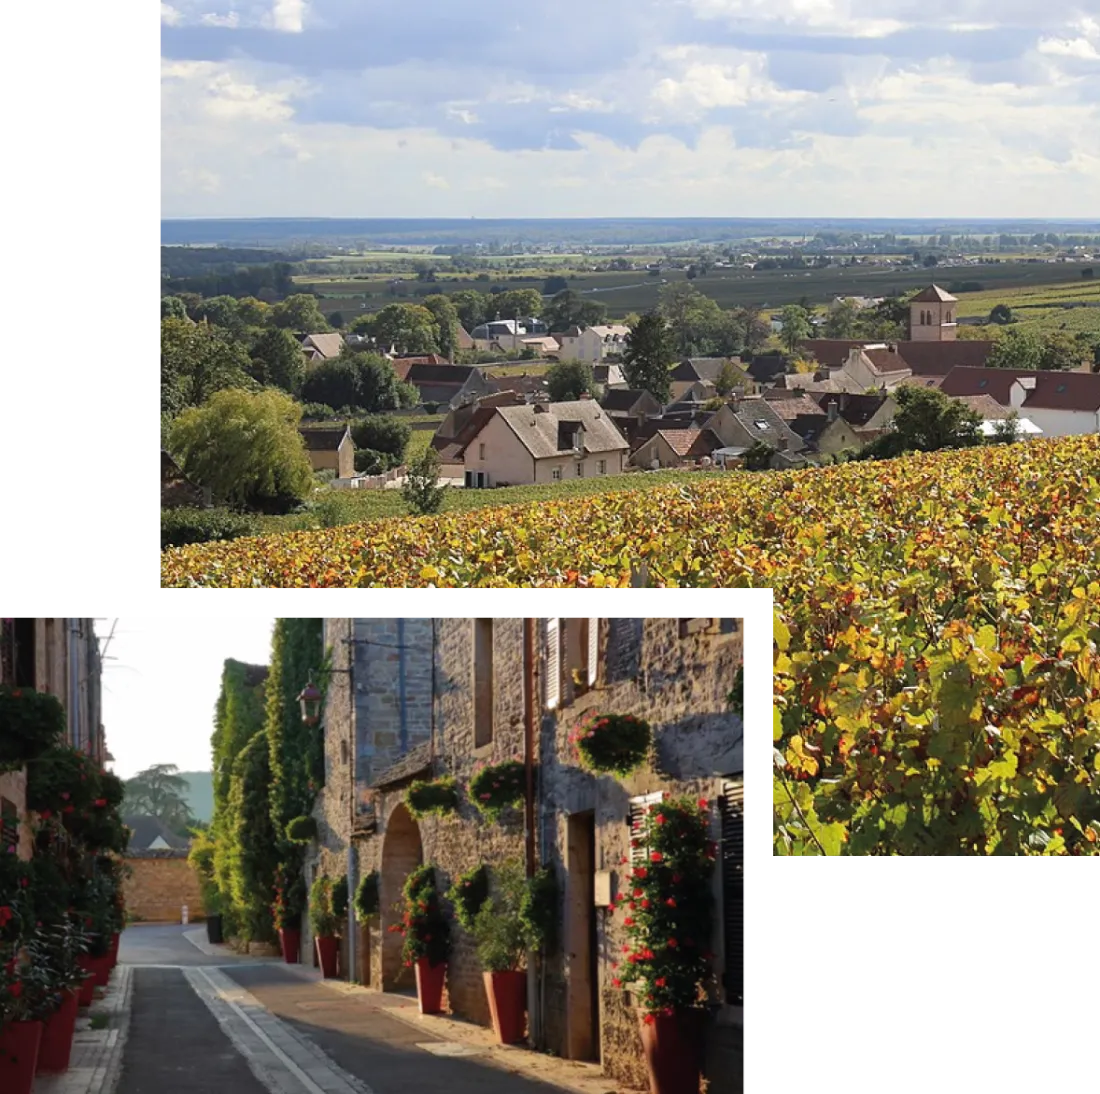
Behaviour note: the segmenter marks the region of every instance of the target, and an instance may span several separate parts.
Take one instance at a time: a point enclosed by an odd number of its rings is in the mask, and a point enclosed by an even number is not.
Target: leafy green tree
[[[514,289],[504,291],[491,297],[489,306],[491,311],[502,319],[511,319],[538,316],[542,313],[542,296],[536,289]]]
[[[606,319],[607,311],[606,306],[594,300],[586,299],[573,290],[566,288],[559,292],[553,297],[545,311],[544,318],[551,330],[559,331],[575,326],[583,327],[602,323]]]
[[[437,330],[438,352],[453,361],[458,349],[458,313],[450,298],[443,294],[433,294],[424,298],[423,305],[433,316]]]
[[[390,459],[389,466],[397,466],[402,462],[411,434],[411,428],[406,422],[391,416],[371,415],[351,422],[351,433],[356,449],[367,449],[387,455]]]
[[[715,387],[718,394],[724,397],[730,395],[739,385],[742,378],[732,362],[726,361],[722,366],[715,381]]]
[[[204,321],[223,328],[235,337],[240,337],[244,332],[245,324],[239,313],[236,299],[230,296],[223,295],[204,299],[195,310],[195,319],[200,322]]]
[[[766,345],[770,334],[769,324],[762,317],[760,308],[754,305],[738,307],[733,311],[731,317],[738,335],[739,344],[742,349],[750,354],[755,353]]]
[[[238,316],[245,327],[252,328],[265,327],[270,320],[271,306],[267,303],[255,297],[243,297],[235,302]]]
[[[771,463],[776,451],[773,447],[762,441],[756,441],[745,453],[743,457],[743,464],[746,470],[753,471],[764,471],[771,469]]]
[[[437,451],[429,445],[420,456],[409,465],[405,481],[402,486],[402,495],[411,512],[422,515],[432,514],[442,511],[447,487],[439,484],[440,459]]]
[[[1001,325],[1010,324],[1016,321],[1011,307],[1005,304],[1001,303],[996,305],[991,309],[988,319],[990,323]]]
[[[1089,357],[1086,346],[1069,335],[1060,331],[1045,332],[1042,341],[1039,369],[1052,371],[1075,370],[1087,361]]]
[[[287,329],[271,328],[264,331],[253,347],[253,361],[259,363],[260,377],[264,383],[277,387],[291,394],[298,394],[306,374],[306,360],[298,339]]]
[[[829,310],[823,329],[824,337],[834,339],[849,339],[857,337],[856,333],[859,316],[859,310],[854,302],[849,299],[844,299],[834,303]]]
[[[812,331],[810,317],[807,309],[799,305],[793,304],[784,307],[781,311],[781,340],[789,352],[793,353],[800,342],[810,338]]]
[[[292,294],[273,306],[271,310],[271,321],[275,327],[291,330],[302,335],[329,331],[330,327],[319,307],[316,297],[308,293]]]
[[[552,297],[568,288],[568,281],[566,277],[559,275],[553,275],[545,279],[542,290],[543,295]]]
[[[708,342],[716,328],[723,323],[725,316],[716,302],[685,282],[676,282],[663,287],[660,296],[660,311],[666,320],[674,351],[684,356],[709,350]]]
[[[156,817],[172,831],[186,830],[195,821],[185,796],[189,789],[189,782],[177,774],[178,766],[171,764],[158,764],[143,770],[124,783],[125,794],[123,809],[126,814],[150,815]]]
[[[554,402],[559,402],[579,399],[584,394],[595,394],[596,387],[591,366],[587,362],[573,361],[563,361],[555,364],[548,369],[545,378],[550,399]]]
[[[870,456],[891,456],[906,451],[920,451],[927,452],[947,448],[969,447],[981,443],[980,425],[982,418],[964,403],[935,389],[902,384],[893,394],[898,407],[891,432],[883,435],[865,450]]]
[[[439,328],[433,312],[424,306],[413,304],[402,304],[395,303],[386,306],[370,318],[368,333],[379,350],[388,351],[391,346],[399,353],[420,354],[438,353],[440,348],[438,342]]]
[[[632,388],[648,390],[660,404],[667,403],[670,397],[671,385],[670,374],[675,358],[674,350],[665,317],[660,311],[652,310],[643,315],[627,336],[623,370],[627,380]]]
[[[177,296],[170,295],[161,297],[161,319],[174,318],[183,320],[188,318],[186,310],[183,301]]]
[[[1026,327],[1017,326],[1004,330],[996,340],[986,362],[987,367],[1035,370],[1043,368],[1044,354],[1044,340],[1039,333]]]
[[[259,728],[234,760],[229,795],[229,811],[233,822],[229,832],[231,843],[229,862],[232,898],[241,915],[240,924],[241,936],[250,940],[271,941],[276,937],[271,913],[274,900],[274,878],[279,859],[279,837],[272,822],[268,793],[271,782],[268,737]]]
[[[220,328],[169,316],[161,322],[161,410],[171,418],[187,407],[203,404],[215,391],[232,387],[254,387],[248,375],[250,362],[244,347],[232,339]]]
[[[390,362],[379,355],[346,350],[340,357],[322,362],[308,372],[302,385],[301,396],[304,403],[316,403],[338,408],[345,407],[360,409],[373,414],[389,411],[405,406],[415,405],[418,395],[415,389],[399,380]]]
[[[460,322],[467,332],[471,332],[474,327],[486,322],[489,312],[489,299],[487,295],[475,290],[461,290],[450,295],[450,299],[456,310]]]
[[[302,408],[289,396],[270,388],[254,394],[235,388],[215,393],[204,406],[185,411],[171,424],[169,446],[187,475],[198,485],[209,487],[216,497],[228,503],[265,511],[283,511],[305,498],[313,486],[312,468],[297,428]]]

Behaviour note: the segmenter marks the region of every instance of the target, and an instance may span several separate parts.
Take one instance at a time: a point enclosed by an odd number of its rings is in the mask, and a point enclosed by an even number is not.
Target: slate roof
[[[949,340],[945,341],[916,342],[908,341],[898,343],[899,351],[916,376],[946,376],[955,366],[982,367],[986,363],[995,343],[987,340]]]
[[[786,372],[786,361],[781,355],[757,355],[747,367],[747,371],[752,378],[759,383],[770,383]]]
[[[623,389],[617,388],[608,390],[601,401],[601,405],[610,412],[618,411],[629,412],[639,400],[648,393],[643,389]]]
[[[703,380],[712,382],[716,381],[722,369],[730,359],[722,357],[712,358],[683,358],[670,373],[670,379],[678,381]]]
[[[445,462],[456,462],[461,460],[466,448],[496,413],[498,404],[478,405],[453,438],[433,437],[432,445],[440,454],[441,459]]]
[[[777,447],[777,441],[786,440],[789,446],[796,451],[802,449],[802,440],[775,411],[770,403],[761,396],[742,398],[737,405],[729,404],[729,409],[735,414],[742,426],[752,439],[769,445],[773,448]]]
[[[350,432],[346,424],[338,428],[328,428],[320,426],[299,426],[298,432],[303,438],[308,451],[337,451],[345,438]]]
[[[829,403],[836,403],[838,407],[838,415],[854,428],[862,428],[869,422],[889,397],[888,395],[877,394],[833,393],[822,393],[816,401],[827,415]]]
[[[1009,408],[1000,403],[988,394],[961,396],[955,397],[979,414],[983,420],[1001,420],[1007,417],[1010,412]]]
[[[536,459],[552,457],[565,450],[558,447],[560,422],[580,423],[584,429],[584,449],[588,454],[628,449],[628,444],[608,414],[595,400],[588,399],[547,404],[545,410],[539,411],[533,406],[496,408],[496,412],[512,430],[523,445]]]
[[[957,298],[948,293],[937,285],[932,284],[910,299],[910,302],[957,302]]]
[[[496,377],[492,376],[487,377],[487,381],[491,389],[497,392],[511,391],[523,394],[533,394],[545,392],[547,387],[544,375],[513,375]]]
[[[150,845],[160,837],[170,850],[185,850],[190,846],[190,841],[177,835],[169,829],[155,816],[144,814],[125,815],[122,822],[132,831],[127,851],[138,852],[150,850]]]
[[[710,454],[714,449],[721,446],[721,440],[713,431],[705,429],[672,429],[658,430],[655,436],[661,436],[679,456],[696,458]]]
[[[1100,412],[1100,374],[1073,372],[958,367],[948,374],[939,388],[946,394],[955,396],[987,394],[1007,408],[1011,406],[1010,392],[1015,379],[1032,379],[1035,385],[1022,404],[1022,409],[1039,409]]]
[[[770,392],[765,395],[765,400],[774,412],[785,421],[790,423],[800,416],[804,417],[825,416],[826,412],[809,395],[791,391],[777,397]]]
[[[402,757],[379,774],[371,784],[371,789],[382,789],[413,778],[431,770],[431,742],[425,742],[412,748]]]

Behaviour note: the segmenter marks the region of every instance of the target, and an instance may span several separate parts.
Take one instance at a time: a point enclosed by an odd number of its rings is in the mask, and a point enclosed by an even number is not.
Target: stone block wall
[[[24,768],[18,771],[0,774],[0,799],[5,799],[14,805],[19,827],[17,848],[20,857],[26,860],[32,856],[33,843],[30,828],[28,824],[25,805],[26,799],[26,773]]]
[[[201,891],[198,878],[185,857],[173,852],[160,852],[152,851],[127,855],[125,860],[129,875],[124,882],[127,911],[136,921],[159,922],[180,922],[182,906],[186,904],[189,910],[189,920],[196,921],[204,917]]]

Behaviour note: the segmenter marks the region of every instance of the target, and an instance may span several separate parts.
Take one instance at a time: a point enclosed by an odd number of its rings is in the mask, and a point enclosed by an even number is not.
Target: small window
[[[723,985],[726,1003],[736,1006],[743,1006],[744,952],[744,915],[743,882],[744,845],[743,804],[743,783],[726,783],[720,802],[721,835],[723,948],[724,952]]]
[[[736,634],[740,629],[740,619],[719,619],[719,634]]]
[[[583,477],[584,473],[584,466],[583,461],[578,461],[575,466],[575,472],[577,477]]]
[[[709,619],[681,619],[679,629],[681,638],[704,632],[711,627],[713,620]]]
[[[758,419],[754,421],[754,425],[757,429],[762,431],[766,431],[770,428],[768,422],[764,420]]]
[[[484,443],[479,443],[479,459],[484,460],[485,458],[485,451],[486,447]]]
[[[493,664],[493,619],[474,619],[474,664],[475,748],[491,743],[493,735],[494,691]]]
[[[598,460],[598,474],[602,475],[606,474],[606,469],[607,465],[606,460]]]
[[[0,798],[0,840],[4,847],[18,846],[19,836],[19,815],[15,803],[6,798]]]
[[[551,710],[556,709],[560,701],[560,676],[561,672],[559,626],[559,618],[546,619],[546,633],[544,699],[546,709]]]
[[[340,739],[340,745],[341,763],[346,766],[348,764],[349,756],[349,747],[346,739]]]
[[[560,481],[562,478],[562,466],[557,466],[552,469],[552,477],[554,481]]]
[[[642,825],[645,815],[653,806],[663,801],[666,796],[665,790],[632,798],[629,803],[630,811],[631,844],[630,857],[631,864],[642,864],[648,861],[649,853],[648,845],[642,839]]]

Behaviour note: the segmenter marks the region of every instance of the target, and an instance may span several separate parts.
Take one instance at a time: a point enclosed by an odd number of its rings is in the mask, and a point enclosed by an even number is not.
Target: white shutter
[[[599,626],[600,620],[589,618],[588,623],[587,674],[587,683],[590,688],[596,683],[598,673],[599,635]]]
[[[667,792],[659,791],[654,793],[630,798],[630,815],[631,840],[638,841],[638,846],[633,846],[633,842],[630,851],[630,858],[631,864],[648,862],[649,847],[641,841],[642,824],[646,814],[652,806],[664,800]]]
[[[559,619],[546,619],[546,656],[545,705],[548,710],[556,709],[560,701],[561,670],[560,659]]]

